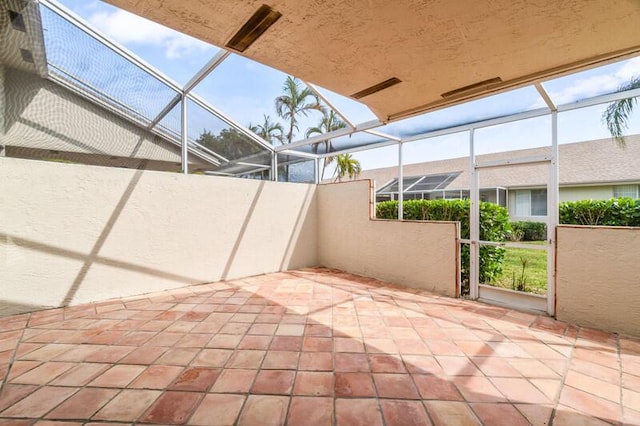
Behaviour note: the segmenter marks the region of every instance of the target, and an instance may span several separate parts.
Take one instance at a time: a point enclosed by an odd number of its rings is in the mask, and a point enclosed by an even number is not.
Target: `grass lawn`
[[[491,284],[496,286],[515,290],[514,283],[518,284],[522,279],[524,282],[525,291],[538,294],[546,294],[547,288],[547,251],[543,250],[512,248],[507,247],[503,267],[503,273],[496,283]],[[538,241],[534,242],[523,242],[523,244],[538,245],[544,245],[546,241]],[[526,265],[523,278],[523,260],[526,261]]]

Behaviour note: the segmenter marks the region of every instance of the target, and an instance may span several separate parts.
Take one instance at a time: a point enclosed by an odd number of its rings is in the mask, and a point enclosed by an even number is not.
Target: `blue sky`
[[[185,83],[217,52],[217,48],[96,0],[59,0],[62,4],[105,34],[181,85]],[[265,114],[277,120],[273,100],[280,93],[286,74],[233,54],[195,89],[196,93],[244,125],[260,123]],[[381,131],[404,135],[494,116],[542,107],[544,103],[532,86],[497,96],[439,111],[391,125]],[[615,91],[619,85],[640,74],[640,57],[550,81],[544,84],[556,104],[565,104],[596,95]],[[483,153],[548,145],[550,141],[550,117],[543,117],[480,130],[476,134],[478,153]],[[559,114],[559,142],[564,143],[608,137],[608,132],[600,120],[605,105]],[[468,155],[468,134],[464,133],[405,144],[405,162],[410,163]],[[355,153],[365,169],[397,165],[397,146]],[[357,124],[376,118],[364,105],[324,90],[325,95]],[[301,120],[299,139],[303,136],[305,128],[318,124],[320,114]],[[640,133],[640,110],[632,121],[629,133]]]

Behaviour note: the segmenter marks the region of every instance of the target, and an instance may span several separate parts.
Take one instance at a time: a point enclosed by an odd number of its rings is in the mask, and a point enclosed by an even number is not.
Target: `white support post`
[[[187,82],[183,88],[183,92],[187,94],[189,93],[201,82],[217,67],[229,56],[230,56],[230,52],[224,49],[221,49],[206,64]]]
[[[559,158],[558,139],[557,111],[553,111],[551,115],[552,121],[551,132],[552,130],[552,148],[551,161],[549,165],[549,178],[547,194],[547,241],[548,245],[547,268],[547,313],[553,317],[555,314],[555,280],[556,276],[555,272],[556,240],[556,227],[559,222],[559,213],[558,209],[559,197],[559,169],[558,163]]]
[[[475,162],[474,135],[474,128],[470,129],[469,144],[470,161],[469,162],[471,180],[470,183],[470,212],[469,216],[470,224],[470,247],[469,266],[470,298],[474,300],[479,297],[479,252],[480,248],[479,241],[479,180]]]
[[[277,156],[277,152],[273,151],[272,152],[272,159],[271,176],[271,180],[277,182],[278,180],[278,171]]]
[[[305,81],[304,82],[317,96],[321,100],[331,109],[352,129],[356,129],[356,124],[345,114],[339,109],[314,85]]]
[[[398,220],[403,220],[403,189],[404,191],[403,182],[403,144],[398,142],[398,163],[399,171],[398,176],[399,174],[398,181]]]
[[[376,181],[372,179],[373,186],[372,190],[373,202],[373,206],[371,210],[372,218],[375,219],[377,218],[377,190]]]
[[[187,114],[187,99],[185,93],[182,93],[181,108],[181,158],[182,174],[188,174],[188,137]]]
[[[320,160],[321,159],[318,158],[314,159],[314,181],[317,186],[319,184],[321,180],[320,171]]]

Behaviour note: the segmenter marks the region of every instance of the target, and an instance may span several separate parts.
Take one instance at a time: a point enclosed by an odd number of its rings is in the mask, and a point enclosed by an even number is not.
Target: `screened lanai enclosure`
[[[412,113],[407,119],[381,120],[364,105],[310,83],[301,83],[316,96],[319,110],[334,114],[344,127],[304,138],[304,131],[298,132],[298,139],[286,142],[265,140],[253,131],[265,115],[274,114],[271,104],[257,108],[253,122],[240,122],[226,112],[224,106],[232,108],[228,100],[218,99],[221,85],[230,85],[228,68],[240,65],[244,70],[253,66],[282,78],[272,92],[277,96],[286,75],[244,58],[230,49],[209,47],[210,58],[186,81],[179,83],[114,41],[58,3],[46,1],[30,2],[17,0],[3,2],[4,25],[3,64],[6,70],[5,90],[22,90],[33,95],[42,84],[55,95],[43,100],[41,114],[32,122],[14,123],[15,117],[27,103],[26,97],[6,93],[7,121],[3,142],[7,157],[39,158],[123,167],[140,167],[133,159],[145,160],[145,168],[275,180],[313,182],[322,178],[316,172],[326,159],[336,155],[425,140],[439,136],[464,132],[596,105],[635,96],[636,92],[620,93],[617,86],[605,85],[585,93],[572,93],[568,96],[563,91],[575,82],[624,68],[620,63],[556,78],[543,79],[507,92],[424,114]],[[42,112],[55,109],[60,98],[81,100],[110,113],[109,118],[126,121],[141,137],[130,149],[121,143],[109,142],[105,135],[92,135],[90,144],[83,140],[62,142],[54,137],[58,116],[45,117]],[[439,177],[429,176],[419,182],[405,181],[403,192],[419,193],[446,188],[445,181],[431,186],[428,181]],[[232,74],[239,93],[252,76]]]
[[[228,111],[238,111],[234,90],[244,102],[255,88],[252,80],[262,77],[260,97],[267,93],[276,100],[288,75],[245,58],[237,49],[203,44],[202,59],[179,73],[179,82],[161,71],[162,64],[151,65],[97,29],[99,22],[89,23],[58,3],[47,0],[35,2],[3,1],[4,130],[1,141],[5,157],[217,176],[309,183],[332,182],[336,155],[345,154],[375,153],[398,166],[395,178],[375,184],[376,201],[399,200],[398,219],[403,218],[403,199],[470,199],[470,237],[459,239],[463,252],[470,249],[470,256],[458,268],[469,276],[458,280],[457,294],[554,314],[555,229],[558,221],[558,136],[563,130],[557,117],[638,96],[640,89],[620,90],[621,84],[591,84],[585,92],[574,89],[603,76],[622,76],[640,68],[633,52],[595,59],[583,69],[567,70],[502,88],[498,80],[463,89],[459,99],[452,95],[424,108],[385,116],[361,103],[382,87],[345,97],[303,80],[297,80],[297,90],[308,91],[312,104],[291,127],[269,128],[269,115],[275,116],[273,103],[249,104],[254,117],[237,119]],[[480,240],[480,200],[506,206],[509,191],[500,186],[491,186],[490,174],[517,174],[526,169],[538,171],[540,190],[519,193],[528,197],[526,203],[544,206],[532,211],[538,221],[546,221],[548,237],[544,244],[530,245]],[[546,281],[535,293],[499,291],[481,280],[479,253],[496,246],[519,250],[546,251]],[[461,158],[460,169],[439,173],[404,176],[404,165],[428,156],[422,148],[433,142],[440,149],[435,158],[450,150]],[[501,147],[492,140],[501,128],[521,125],[526,129],[534,128],[535,140],[515,137]],[[537,146],[536,155],[519,156],[508,151]],[[471,178],[462,186],[451,185],[465,169]],[[479,99],[465,100],[465,93],[486,90]],[[458,139],[448,147],[440,142],[451,135]],[[507,152],[499,158],[484,159],[490,152]]]
[[[640,288],[637,277],[640,227],[635,227],[640,197],[640,3],[628,0],[363,1],[233,0],[0,0],[0,424],[233,424],[237,425],[548,424],[640,424]],[[563,221],[570,202],[588,221]],[[527,240],[515,230],[534,229],[537,237]]]

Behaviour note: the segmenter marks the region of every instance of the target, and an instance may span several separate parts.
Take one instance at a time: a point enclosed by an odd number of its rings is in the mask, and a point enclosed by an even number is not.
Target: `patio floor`
[[[135,297],[0,318],[0,424],[79,424],[87,422],[219,425],[321,424],[356,425],[500,424],[511,425],[640,423],[640,341],[573,326],[547,318],[468,301],[446,298],[336,271],[318,268],[183,288]]]

